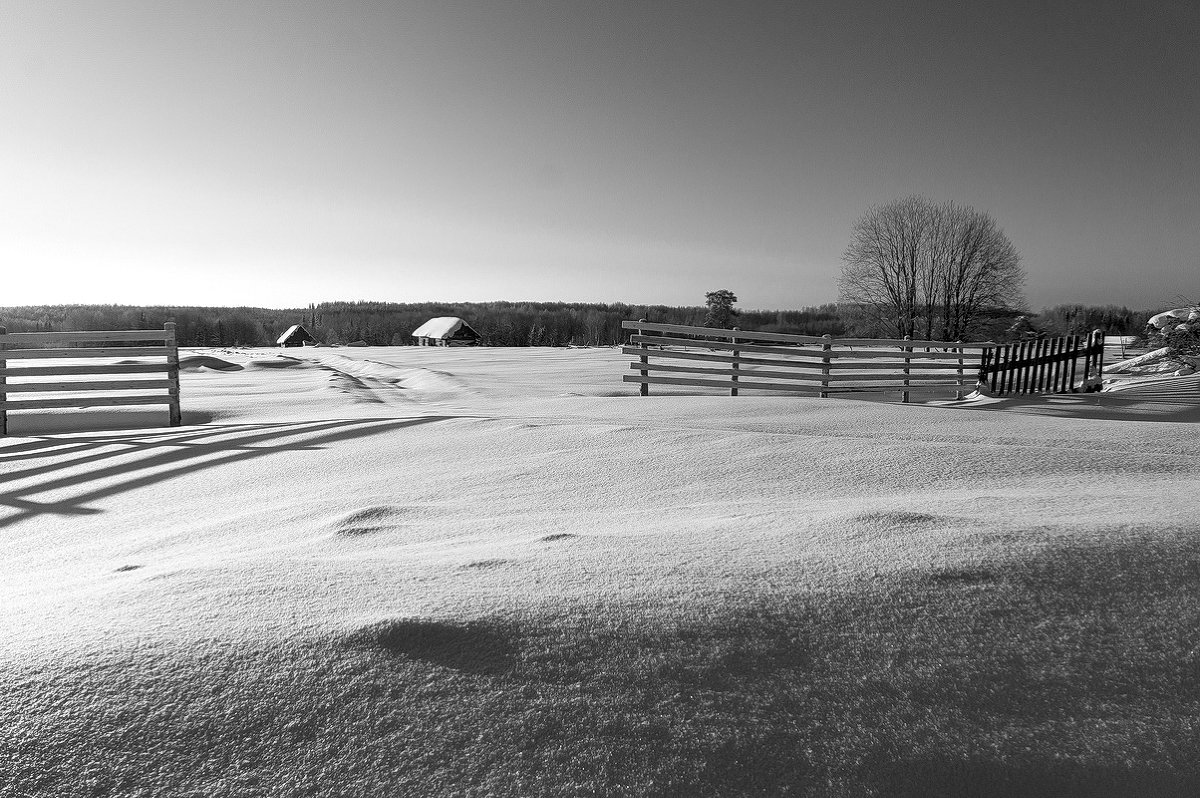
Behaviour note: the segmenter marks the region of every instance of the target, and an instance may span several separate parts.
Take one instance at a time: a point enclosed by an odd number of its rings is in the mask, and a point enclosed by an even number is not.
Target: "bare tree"
[[[1008,238],[988,214],[950,202],[936,203],[925,197],[911,196],[869,209],[853,226],[839,283],[840,301],[858,306],[883,334],[946,341],[962,340],[969,335],[985,310],[1022,304],[1023,275],[1019,255]]]

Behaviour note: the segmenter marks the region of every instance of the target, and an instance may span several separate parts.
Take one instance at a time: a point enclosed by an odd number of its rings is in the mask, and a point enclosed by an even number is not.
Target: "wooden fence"
[[[770,390],[825,397],[833,393],[874,392],[898,392],[906,403],[914,390],[936,388],[960,398],[976,385],[983,353],[998,345],[991,343],[954,343],[892,339],[861,339],[806,336],[652,323],[641,320],[623,322],[622,328],[633,331],[623,352],[638,357],[629,367],[638,373],[625,375],[622,381],[640,384],[641,395],[648,395],[650,385],[707,387],[725,389],[736,396],[740,390]]]
[[[178,351],[174,323],[167,323],[163,330],[9,333],[0,326],[0,436],[8,433],[8,412],[26,410],[168,404],[170,426],[181,424]],[[13,395],[22,396],[33,393],[32,399],[9,399]],[[137,375],[133,378],[104,379],[118,375]]]
[[[980,373],[980,382],[993,395],[1043,393],[1089,392],[1100,389],[1100,377],[1103,367],[1105,339],[1103,331],[1097,330],[1086,336],[1076,335],[1050,339],[1038,339],[999,346],[984,353]]]

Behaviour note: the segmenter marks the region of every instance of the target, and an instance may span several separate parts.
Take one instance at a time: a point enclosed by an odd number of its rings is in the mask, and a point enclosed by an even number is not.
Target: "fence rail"
[[[163,330],[97,331],[10,333],[0,326],[0,435],[8,434],[8,414],[13,411],[50,409],[148,405],[168,405],[170,426],[181,424],[178,350],[174,323],[167,323]],[[24,361],[51,361],[64,359],[93,361],[85,363],[53,363],[49,365],[24,365]],[[153,375],[148,379],[90,379],[116,375]],[[152,358],[149,362],[129,358]],[[84,378],[65,380],[61,377]]]
[[[959,398],[976,383],[984,353],[998,345],[990,342],[972,343],[889,339],[835,338],[651,323],[641,320],[622,322],[623,329],[632,331],[622,352],[638,357],[629,367],[637,373],[625,375],[622,381],[639,384],[641,395],[648,395],[650,385],[681,386],[726,389],[735,397],[740,390],[768,390],[823,397],[836,393],[898,392],[906,403],[913,389],[944,388]]]
[[[1105,341],[1103,331],[1096,330],[1086,336],[1075,335],[1049,339],[1039,339],[1015,343],[998,347],[985,353],[980,372],[980,382],[992,395],[1044,393],[1088,392],[1100,389],[1100,377],[1103,367]]]

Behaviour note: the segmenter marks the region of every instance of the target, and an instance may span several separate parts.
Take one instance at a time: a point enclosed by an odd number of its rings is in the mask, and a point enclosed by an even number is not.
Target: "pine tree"
[[[704,321],[704,326],[715,328],[728,328],[733,320],[740,313],[732,307],[738,300],[731,290],[721,289],[706,293],[705,302],[708,309]]]

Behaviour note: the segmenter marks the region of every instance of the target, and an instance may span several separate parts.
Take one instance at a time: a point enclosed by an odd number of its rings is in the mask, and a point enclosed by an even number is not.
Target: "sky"
[[[0,304],[97,303],[294,307],[327,300],[421,301],[557,300],[698,305],[708,290],[732,289],[743,308],[788,309],[833,302],[851,225],[870,207],[916,193],[991,213],[1022,255],[1030,309],[1066,302],[1157,308],[1200,297],[1200,3],[1187,2],[914,3],[604,0],[314,3],[0,0]]]

